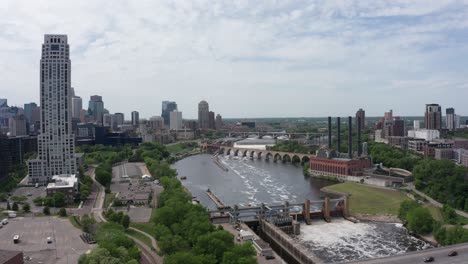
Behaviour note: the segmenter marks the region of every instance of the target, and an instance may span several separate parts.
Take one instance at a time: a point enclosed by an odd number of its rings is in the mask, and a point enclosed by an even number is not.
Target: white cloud
[[[68,33],[72,52],[72,84],[85,101],[93,94],[101,94],[109,111],[128,113],[136,109],[145,117],[160,114],[160,101],[168,99],[175,100],[186,117],[195,117],[198,100],[207,99],[213,110],[226,117],[269,116],[305,116],[350,115],[358,108],[364,106],[370,115],[381,115],[386,108],[404,109],[408,115],[420,115],[424,104],[429,101],[455,107],[459,113],[466,113],[468,109],[462,98],[468,97],[468,78],[465,59],[468,54],[468,1],[373,1],[224,1],[15,1],[5,0],[0,2],[0,82],[0,95],[19,105],[26,102],[39,100],[38,65],[43,33]]]

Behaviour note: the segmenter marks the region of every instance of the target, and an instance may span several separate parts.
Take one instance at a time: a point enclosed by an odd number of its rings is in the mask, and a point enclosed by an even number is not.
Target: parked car
[[[447,255],[451,257],[453,256],[457,256],[458,255],[457,251],[452,251]]]
[[[434,261],[434,257],[430,256],[425,258],[422,260],[425,262],[433,262]]]
[[[1,222],[2,225],[4,225],[8,224],[8,219],[3,219]]]
[[[20,238],[19,235],[15,235],[13,238],[13,240],[15,244],[20,242]]]
[[[48,244],[52,243],[52,238],[51,237],[47,237],[47,242]]]

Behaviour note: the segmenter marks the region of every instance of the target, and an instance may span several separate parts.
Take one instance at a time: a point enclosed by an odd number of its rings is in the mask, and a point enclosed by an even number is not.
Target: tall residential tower
[[[67,39],[67,35],[45,35],[42,47],[42,54],[40,62],[40,103],[41,107],[40,128],[40,133],[38,136],[38,158],[33,160],[28,161],[29,178],[29,182],[46,182],[52,179],[53,175],[68,174],[76,174],[76,160],[74,152],[74,135],[72,134],[71,115],[71,63],[69,57],[69,47]]]
[[[205,101],[201,101],[198,105],[198,123],[199,129],[207,129],[211,128],[209,126],[209,104]]]
[[[442,127],[442,115],[441,106],[437,104],[426,104],[425,119],[425,125],[426,129],[440,130]]]

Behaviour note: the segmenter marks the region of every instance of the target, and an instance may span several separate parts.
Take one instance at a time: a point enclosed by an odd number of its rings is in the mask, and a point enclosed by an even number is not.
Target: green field
[[[149,223],[130,223],[130,226],[134,228],[138,229],[154,237],[155,235],[155,225],[151,222]]]
[[[443,221],[443,217],[442,214],[441,209],[432,205],[426,205],[428,206],[424,206],[430,211],[431,215],[434,219],[435,220],[441,222],[439,221]]]
[[[105,193],[104,208],[106,208],[107,209],[110,204],[115,198],[116,194],[114,193]]]
[[[327,189],[350,194],[350,198],[349,202],[350,206],[350,214],[390,214],[397,215],[401,201],[409,199],[405,195],[397,191],[371,187],[357,183],[351,182],[342,183],[326,187]]]

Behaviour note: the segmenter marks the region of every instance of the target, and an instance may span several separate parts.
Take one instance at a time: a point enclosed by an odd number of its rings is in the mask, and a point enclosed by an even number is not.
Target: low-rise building
[[[412,140],[408,140],[408,150],[419,152],[422,152],[427,143],[424,139],[410,139]]]
[[[409,130],[408,133],[408,137],[411,138],[419,139],[423,139],[427,141],[432,141],[432,140],[440,138],[440,132],[439,130],[427,129],[422,129],[418,130]]]
[[[450,148],[445,149],[443,148],[436,148],[434,152],[434,156],[436,160],[452,160],[454,156],[454,150]]]
[[[310,157],[310,169],[313,173],[326,175],[333,176],[362,176],[364,172],[364,169],[371,167],[371,160],[366,158],[367,159],[355,159],[333,158],[330,159],[326,158]]]
[[[461,157],[461,165],[466,166],[464,167],[468,167],[468,152],[462,152]]]
[[[46,188],[47,196],[53,196],[56,192],[61,192],[65,194],[65,203],[69,204],[73,203],[75,197],[78,193],[78,180],[75,174],[70,175],[68,174],[64,174],[60,175],[54,175],[52,178],[53,182],[49,183]]]
[[[4,250],[0,250],[0,263],[7,264],[24,264],[23,253],[22,251],[14,251]]]

